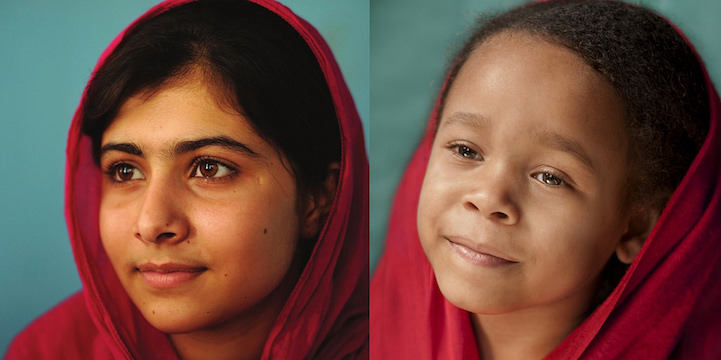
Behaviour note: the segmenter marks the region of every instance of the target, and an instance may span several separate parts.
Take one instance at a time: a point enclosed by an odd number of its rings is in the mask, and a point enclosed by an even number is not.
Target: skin
[[[184,358],[258,358],[271,328],[293,287],[304,263],[295,255],[299,239],[308,229],[317,229],[317,213],[312,207],[300,208],[295,179],[290,166],[281,151],[261,138],[242,115],[218,105],[212,92],[198,76],[151,93],[135,96],[126,101],[102,138],[101,168],[107,173],[103,180],[100,213],[100,229],[103,245],[122,284],[145,318],[155,327],[169,335],[178,353]],[[148,264],[161,265],[170,263],[192,267],[191,279],[169,287],[158,287],[149,282],[142,268]],[[215,139],[202,145],[200,139]],[[193,145],[180,149],[178,144]]]
[[[613,253],[617,252],[622,259],[632,259],[643,240],[646,226],[636,226],[635,216],[623,210],[628,172],[628,137],[625,126],[626,108],[612,86],[571,51],[530,34],[505,32],[489,38],[474,51],[461,70],[450,90],[434,142],[420,197],[418,228],[423,248],[433,268],[441,292],[453,304],[470,312],[483,359],[540,359],[558,345],[582,320],[596,291],[600,272]]]

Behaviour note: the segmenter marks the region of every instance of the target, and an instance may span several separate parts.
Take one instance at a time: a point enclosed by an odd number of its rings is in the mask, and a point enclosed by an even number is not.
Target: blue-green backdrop
[[[85,84],[100,54],[115,36],[133,20],[159,0],[88,1],[48,0],[42,1],[0,0],[0,357],[4,354],[12,337],[33,319],[81,287],[70,248],[63,215],[65,146],[67,130]],[[367,133],[369,112],[369,0],[338,1],[326,0],[281,0],[285,4],[318,28],[334,52],[351,90]]]
[[[455,0],[451,1],[429,0],[371,0],[371,70],[370,185],[370,239],[371,269],[374,269],[383,248],[390,205],[398,182],[420,138],[444,77],[448,61],[463,44],[477,16],[502,12],[528,1],[520,0]],[[652,8],[668,18],[685,32],[702,56],[715,83],[721,85],[721,0],[635,0],[630,2]]]
[[[155,2],[150,0],[114,1],[44,1],[0,0],[0,355],[13,335],[30,321],[57,302],[80,288],[67,237],[63,216],[64,152],[67,128],[86,81],[100,53],[118,32]],[[284,2],[318,28],[332,47],[348,82],[363,120],[371,161],[371,269],[375,266],[383,247],[388,211],[397,182],[419,138],[443,77],[447,61],[462,43],[476,15],[504,11],[525,1],[519,0],[370,0],[370,18],[368,0],[289,0]],[[716,39],[721,32],[721,2],[714,0],[650,0],[634,2],[651,7],[668,17],[688,35],[701,54],[715,82],[721,85],[721,43]]]

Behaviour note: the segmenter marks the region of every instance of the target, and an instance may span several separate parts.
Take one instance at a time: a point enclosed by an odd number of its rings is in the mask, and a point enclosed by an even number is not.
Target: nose
[[[518,189],[512,175],[502,169],[493,169],[489,167],[481,170],[471,179],[467,182],[472,185],[468,189],[463,198],[463,205],[466,210],[476,212],[481,216],[500,224],[508,225],[512,225],[517,223],[520,217],[520,211],[517,203],[514,199],[518,197]]]
[[[156,179],[152,180],[148,180],[148,185],[140,199],[141,203],[135,224],[135,237],[144,242],[151,243],[175,243],[183,240],[188,236],[189,230],[189,223],[184,212],[181,197],[177,188],[172,182],[162,179]]]

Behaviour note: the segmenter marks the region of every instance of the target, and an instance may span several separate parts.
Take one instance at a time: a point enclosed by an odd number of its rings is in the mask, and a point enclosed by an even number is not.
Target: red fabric
[[[262,359],[349,358],[368,358],[368,166],[361,123],[352,98],[330,49],[315,28],[283,6],[269,0],[252,0],[279,15],[298,31],[315,54],[327,80],[339,120],[342,139],[342,157],[338,188],[330,214],[308,263],[275,323],[264,348]],[[83,285],[83,290],[38,319],[16,337],[7,354],[7,359],[42,358],[95,359],[173,359],[178,358],[166,335],[152,327],[142,316],[132,303],[122,287],[100,242],[98,224],[101,171],[93,162],[90,139],[81,133],[80,124],[83,99],[70,127],[67,150],[66,179],[66,217],[75,258]],[[140,18],[151,17],[190,0],[170,0],[157,5]],[[101,56],[96,69],[117,45],[125,33],[121,33]]]
[[[546,359],[721,359],[721,203],[721,129],[719,122],[721,103],[713,85],[707,75],[706,84],[709,90],[710,115],[710,130],[702,148],[631,267],[609,298],[550,354]],[[371,285],[371,358],[379,359],[480,359],[469,314],[449,303],[440,292],[431,267],[421,247],[416,228],[416,216],[420,190],[432,147],[434,110],[424,138],[411,161],[398,188],[390,218],[385,251],[375,272]]]

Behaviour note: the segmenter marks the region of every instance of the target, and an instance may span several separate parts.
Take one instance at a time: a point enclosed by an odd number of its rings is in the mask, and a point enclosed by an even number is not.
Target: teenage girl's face
[[[475,313],[496,314],[531,308],[558,307],[583,313],[595,292],[598,275],[626,233],[628,222],[622,204],[625,194],[628,141],[625,128],[625,106],[612,87],[571,51],[533,36],[519,33],[502,33],[487,40],[471,54],[451,88],[434,142],[420,198],[418,228],[422,245],[435,273],[441,292],[456,306]]]
[[[293,286],[297,275],[291,269],[299,236],[300,223],[295,179],[284,156],[257,134],[243,116],[219,106],[201,82],[191,82],[185,85],[165,88],[149,97],[133,97],[126,101],[102,138],[101,168],[105,171],[100,210],[100,232],[104,247],[121,282],[132,300],[151,324],[162,331],[173,333],[190,332],[236,321],[246,331],[263,316],[275,317]]]

